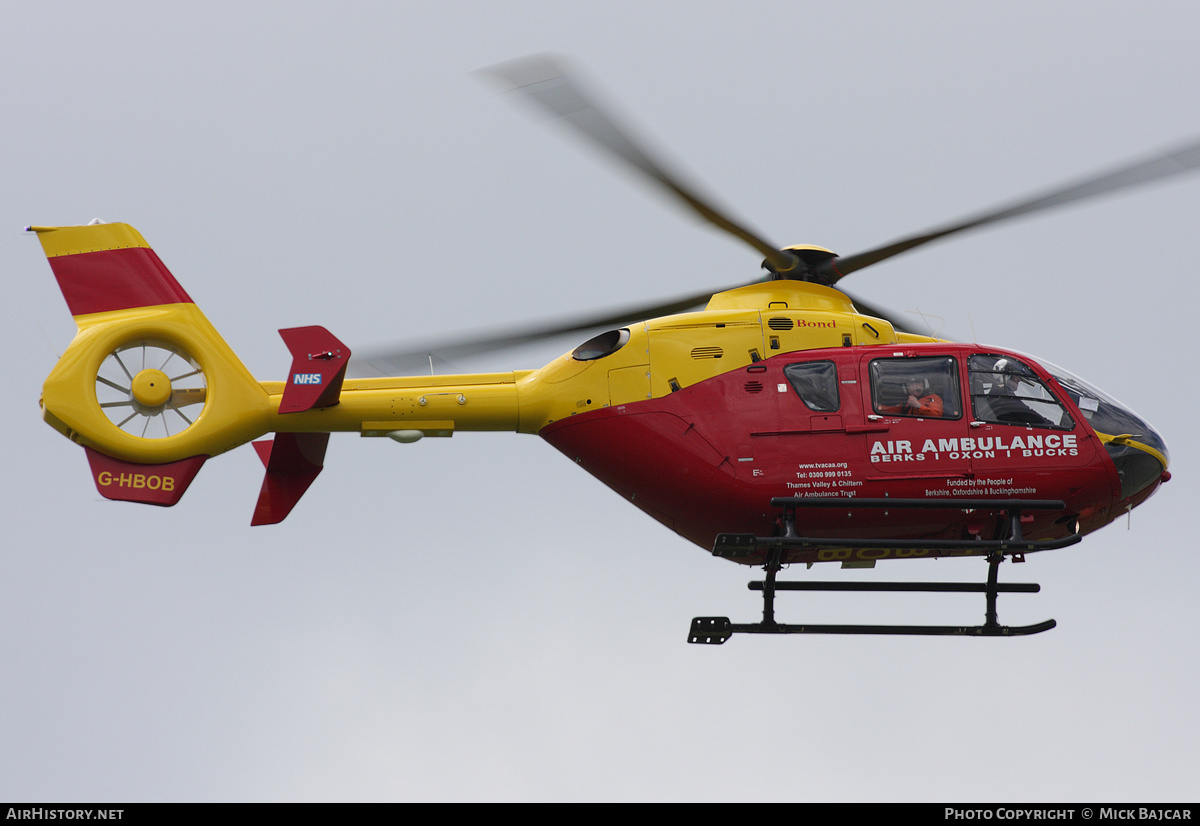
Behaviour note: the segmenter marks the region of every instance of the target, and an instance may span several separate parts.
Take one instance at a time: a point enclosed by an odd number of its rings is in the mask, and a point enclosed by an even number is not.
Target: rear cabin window
[[[836,366],[832,361],[819,361],[792,364],[785,366],[784,373],[791,385],[809,409],[819,412],[836,412],[840,406],[839,390]]]
[[[950,357],[923,357],[914,358],[877,359],[870,363],[871,390],[874,410],[877,414],[920,418],[957,419],[963,415],[956,360]]]
[[[1073,420],[1044,383],[1026,364],[1012,357],[980,354],[971,356],[968,361],[968,368],[973,414],[976,420],[984,422],[1069,430],[1074,426]]]

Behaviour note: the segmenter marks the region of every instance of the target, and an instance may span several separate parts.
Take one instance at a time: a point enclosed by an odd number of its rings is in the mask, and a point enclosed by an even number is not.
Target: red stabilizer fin
[[[280,413],[302,412],[314,408],[329,407],[337,404],[344,379],[350,353],[350,349],[322,326],[280,329],[280,334],[292,355],[293,360],[279,409]]]
[[[173,506],[178,502],[208,457],[201,455],[167,464],[138,464],[126,462],[107,456],[90,448],[85,449],[98,492],[108,500],[129,501],[162,506]]]
[[[253,446],[266,467],[266,473],[252,520],[251,525],[276,524],[284,520],[323,469],[323,462],[329,437],[329,433],[277,433],[274,439],[253,442]]]

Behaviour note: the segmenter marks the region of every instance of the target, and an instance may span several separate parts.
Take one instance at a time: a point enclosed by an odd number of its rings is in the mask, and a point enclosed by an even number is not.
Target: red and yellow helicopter
[[[493,78],[659,185],[705,220],[763,253],[767,281],[456,346],[460,353],[588,329],[612,327],[539,369],[485,374],[348,378],[351,350],[321,326],[280,330],[293,360],[285,381],[259,381],[251,375],[136,230],[125,224],[28,228],[38,235],[79,332],[45,382],[41,402],[45,422],[84,447],[99,492],[110,499],[169,506],[177,503],[207,459],[252,441],[267,470],[251,524],[283,521],[321,471],[330,432],[341,431],[408,442],[466,431],[512,431],[539,435],[644,512],[720,558],[764,568],[762,620],[738,625],[720,616],[694,619],[688,641],[720,644],[736,633],[829,633],[1019,635],[1049,630],[1055,621],[1011,628],[997,623],[996,595],[1039,586],[997,582],[1002,559],[1071,545],[1145,501],[1170,477],[1168,447],[1146,421],[1095,387],[1059,367],[1006,348],[957,343],[914,333],[836,287],[843,277],[923,244],[964,231],[1200,167],[1200,144],[1165,153],[855,255],[841,257],[816,246],[777,247],[730,217],[730,213],[648,152],[549,58],[539,55],[486,70]],[[980,626],[794,625],[774,620],[777,590],[970,591],[986,594],[986,621]],[[845,567],[872,567],[877,560],[981,555],[989,564],[987,583],[779,582],[777,572],[791,563],[839,562]],[[368,362],[383,369],[418,353],[393,353]]]

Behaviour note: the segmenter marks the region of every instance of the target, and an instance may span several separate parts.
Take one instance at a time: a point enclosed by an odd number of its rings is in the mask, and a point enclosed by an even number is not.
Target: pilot
[[[921,417],[940,418],[944,413],[944,402],[938,394],[930,392],[929,381],[925,376],[915,375],[907,378],[903,386],[907,397],[903,405],[891,406],[881,406],[880,410],[885,413],[917,416]]]
[[[1010,365],[1007,359],[1001,358],[994,363],[994,383],[986,397],[991,411],[993,420],[1004,423],[1023,424],[1041,426],[1051,426],[1051,422],[1019,398],[1021,383],[1021,377],[1016,373],[1009,370]]]

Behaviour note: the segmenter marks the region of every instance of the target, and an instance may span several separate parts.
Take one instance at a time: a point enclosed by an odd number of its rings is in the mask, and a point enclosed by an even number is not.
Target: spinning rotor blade
[[[635,140],[629,130],[619,125],[614,117],[606,113],[584,94],[578,82],[567,77],[565,70],[549,55],[533,55],[489,67],[478,72],[498,82],[506,92],[519,90],[525,100],[554,116],[564,124],[660,185],[679,199],[704,220],[746,242],[764,255],[776,273],[786,274],[796,269],[799,263],[796,256],[770,243],[748,228],[732,219],[726,210],[717,207],[713,199],[702,195],[677,172],[669,171],[663,162],[652,158],[641,141]]]
[[[1191,144],[1119,167],[1107,172],[1091,176],[1034,196],[969,217],[958,222],[895,241],[872,250],[836,259],[817,267],[821,282],[831,285],[846,275],[924,244],[964,231],[1147,183],[1192,171],[1200,166],[1200,141]]]
[[[429,370],[431,357],[451,361],[558,337],[566,334],[595,329],[620,327],[628,323],[683,312],[708,302],[714,291],[710,291],[674,299],[668,302],[630,307],[597,315],[582,317],[533,329],[510,331],[454,342],[447,342],[417,349],[413,348],[372,353],[352,358],[349,366],[350,374],[359,377],[374,375],[409,375]]]

